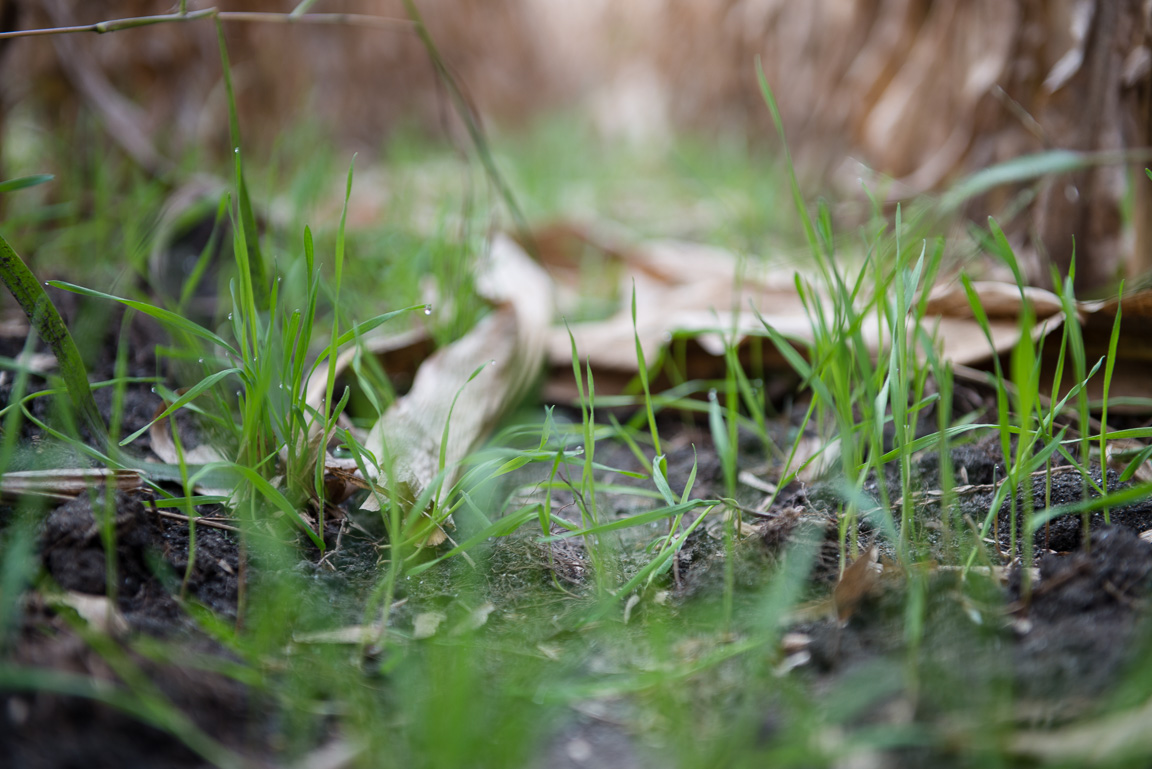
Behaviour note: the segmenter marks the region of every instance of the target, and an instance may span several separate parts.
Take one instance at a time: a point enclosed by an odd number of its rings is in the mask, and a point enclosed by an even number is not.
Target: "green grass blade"
[[[782,143],[786,166],[789,172],[793,201],[800,219],[809,246],[823,273],[827,276],[827,270],[812,219],[809,213],[801,192],[785,137],[782,118],[776,101],[769,85],[758,55],[756,61],[757,76],[762,95],[771,113],[775,127]]]
[[[27,188],[40,185],[53,180],[55,177],[51,174],[40,174],[11,179],[0,182],[0,193],[5,193]]]
[[[647,512],[630,516],[626,518],[584,528],[579,530],[545,538],[541,541],[550,541],[594,534],[601,534],[642,525],[665,518],[671,517],[705,505],[714,506],[719,503],[715,500],[691,500],[687,502],[665,506]]]
[[[234,374],[242,374],[242,369],[236,368],[230,368],[211,375],[200,381],[177,399],[155,418],[143,427],[121,441],[119,445],[123,446],[132,442],[150,429],[152,425],[167,417],[193,400],[206,390],[210,388],[223,379]]]
[[[1106,439],[1103,434],[1107,431],[1108,403],[1108,396],[1112,379],[1118,345],[1122,313],[1122,302],[1124,281],[1121,281],[1118,291],[1118,299],[1116,307],[1116,314],[1111,332],[1103,380],[1103,401],[1101,417],[1102,432],[1099,444],[1102,464],[1106,463]],[[1103,489],[1107,491],[1107,470],[1103,467],[1101,476]]]
[[[107,427],[99,413],[92,395],[86,368],[74,341],[58,312],[40,283],[7,241],[0,237],[0,278],[26,314],[31,325],[50,348],[58,361],[59,369],[72,402],[95,437],[105,443],[110,442]]]
[[[235,356],[239,356],[235,348],[215,333],[174,312],[139,301],[127,299],[62,281],[48,281],[51,286],[82,295],[114,301],[139,311],[176,330],[181,331],[205,340],[224,349]]]
[[[1152,495],[1152,481],[1133,486],[1114,492],[1050,508],[1035,515],[1028,521],[1028,529],[1029,535],[1033,533],[1046,523],[1063,515],[1088,513],[1107,508],[1118,507],[1141,501]]]
[[[237,200],[243,237],[250,262],[251,278],[258,296],[263,302],[268,286],[268,274],[260,247],[258,231],[249,194],[240,164],[239,154],[241,145],[240,129],[229,59],[222,23],[217,15],[215,20],[224,81],[229,111],[229,126],[231,147],[237,156]]]
[[[658,455],[653,459],[652,472],[652,477],[657,489],[664,500],[670,506],[676,504],[676,499],[661,469],[664,464],[664,455]]]
[[[644,393],[647,417],[655,453],[663,456],[658,430],[652,405],[648,368],[638,333],[635,280],[633,280],[631,302],[631,315],[634,334],[635,349],[638,365],[638,373]],[[666,464],[662,469],[666,471]]]
[[[1045,152],[1021,156],[976,172],[954,186],[942,200],[944,210],[952,210],[959,207],[972,198],[1002,185],[1032,180],[1044,176],[1079,170],[1095,162],[1090,154],[1070,150],[1053,150]]]

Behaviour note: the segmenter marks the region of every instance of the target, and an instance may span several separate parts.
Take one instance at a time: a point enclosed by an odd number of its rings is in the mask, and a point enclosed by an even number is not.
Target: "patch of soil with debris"
[[[842,574],[837,495],[831,486],[796,484],[772,496],[743,476],[737,500],[744,514],[705,522],[686,541],[649,601],[620,609],[640,616],[654,605],[684,607],[706,603],[733,589],[737,609],[771,579],[789,549],[804,537],[815,544],[806,602],[794,615],[781,654],[782,673],[799,677],[830,697],[853,676],[872,676],[875,700],[847,717],[846,724],[902,725],[943,721],[962,708],[996,701],[997,687],[1011,687],[1033,707],[1010,715],[1017,723],[1048,725],[1083,712],[1117,680],[1138,650],[1152,578],[1152,546],[1138,535],[1152,528],[1152,501],[1056,519],[1033,535],[1034,570],[1022,565],[1024,512],[1080,500],[1085,483],[1065,467],[1050,474],[1031,478],[993,517],[987,548],[1004,556],[996,564],[977,559],[970,570],[942,568],[929,556],[921,573],[904,574],[885,550],[880,530],[864,517],[856,534],[867,562]],[[159,508],[147,493],[102,491],[81,496],[44,513],[35,528],[41,576],[20,607],[20,620],[3,649],[7,665],[59,674],[54,687],[37,684],[0,691],[0,754],[21,767],[207,766],[206,760],[169,733],[101,700],[100,682],[124,681],[125,669],[139,670],[145,681],[126,682],[169,700],[193,729],[262,764],[277,755],[277,724],[259,714],[258,697],[239,680],[213,670],[209,660],[232,660],[232,653],[191,619],[191,606],[203,607],[225,625],[243,621],[242,597],[253,570],[221,509],[197,509],[207,522],[197,526],[193,551],[186,519]],[[463,627],[498,608],[488,628],[494,634],[522,632],[516,618],[555,600],[557,629],[583,604],[564,595],[588,595],[593,565],[579,538],[541,540],[536,530],[491,542],[477,565],[456,558],[400,586],[390,622],[407,628],[432,611],[446,626]],[[1004,466],[996,444],[986,441],[954,447],[950,460],[959,483],[948,496],[939,493],[939,457],[925,452],[915,463],[915,538],[949,564],[965,545],[955,532],[979,527],[988,516]],[[365,597],[376,584],[383,532],[346,517],[331,521],[325,539],[342,544],[326,559],[303,556],[292,569],[316,588],[299,600],[346,624],[361,621]],[[577,713],[558,729],[536,766],[648,766],[636,735],[616,722]],[[667,420],[660,422],[670,485],[677,495],[694,472],[693,498],[724,497],[724,470],[706,427]],[[625,580],[652,557],[649,546],[668,526],[662,521],[624,531],[611,570]],[[151,419],[159,400],[145,384],[126,387],[122,429],[135,430]],[[602,522],[619,519],[663,504],[636,494],[605,492],[596,496]],[[961,755],[946,744],[891,752],[885,765],[951,765]],[[597,445],[596,462],[622,471],[643,471],[639,458],[622,442]],[[912,670],[893,661],[907,659],[910,590],[921,608],[918,662]],[[26,427],[25,440],[40,445],[25,464],[38,467],[73,456]],[[128,375],[153,377],[156,367],[146,336],[131,345]],[[579,525],[576,490],[554,489],[552,515]],[[146,657],[126,641],[132,638],[160,638],[184,652],[165,658]],[[742,434],[741,468],[754,478],[772,463]],[[652,484],[603,470],[599,478],[626,488]],[[0,516],[9,537],[26,514],[4,507]],[[535,465],[518,473],[515,482],[531,489]],[[111,389],[99,391],[98,403],[109,417]],[[91,682],[86,696],[75,696],[79,680]],[[0,401],[11,396],[11,382],[0,384]],[[769,744],[775,727],[768,719],[762,733]],[[40,408],[45,420],[54,418],[46,398]],[[786,419],[774,427],[784,438],[790,426]],[[117,350],[118,340],[109,334],[106,349]],[[547,638],[534,639],[547,654]],[[918,688],[908,677],[932,683]]]

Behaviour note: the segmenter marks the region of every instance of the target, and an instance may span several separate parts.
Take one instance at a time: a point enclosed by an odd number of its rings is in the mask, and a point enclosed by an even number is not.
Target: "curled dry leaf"
[[[391,477],[376,479],[391,492],[413,500],[434,480],[440,469],[441,438],[451,416],[443,459],[448,471],[442,486],[450,489],[458,475],[457,463],[482,443],[505,413],[523,397],[543,364],[546,338],[553,316],[552,286],[547,274],[510,239],[502,235],[496,236],[482,271],[477,277],[477,289],[497,307],[464,337],[431,355],[418,369],[411,390],[389,408],[364,439],[366,448],[391,467]],[[485,366],[482,372],[471,382],[472,373]]]

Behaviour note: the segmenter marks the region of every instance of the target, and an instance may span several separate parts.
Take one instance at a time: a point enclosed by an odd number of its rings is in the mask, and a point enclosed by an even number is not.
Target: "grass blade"
[[[89,428],[97,439],[106,444],[110,441],[106,425],[99,413],[92,395],[85,366],[75,343],[61,317],[41,284],[6,240],[0,237],[0,278],[26,314],[31,325],[50,348],[58,361],[59,368],[70,398]]]
[[[146,314],[169,327],[195,336],[221,347],[235,356],[239,355],[235,348],[218,335],[177,313],[139,301],[127,299],[62,281],[48,281],[51,286],[82,295],[114,301]]]
[[[11,179],[0,182],[0,193],[5,193],[36,186],[50,181],[56,178],[51,174],[40,174]]]

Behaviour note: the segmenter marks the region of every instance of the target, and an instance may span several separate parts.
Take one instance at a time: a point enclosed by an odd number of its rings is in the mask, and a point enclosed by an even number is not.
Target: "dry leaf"
[[[62,501],[74,498],[89,489],[103,489],[110,483],[119,491],[138,491],[143,489],[143,471],[131,469],[81,468],[69,469],[6,472],[0,478],[0,495],[9,500],[25,496],[41,496]]]
[[[641,599],[639,594],[633,593],[628,599],[625,604],[623,612],[623,624],[627,625],[629,622],[632,610],[638,605]]]
[[[371,643],[379,638],[383,631],[382,627],[378,625],[352,625],[330,630],[293,634],[294,643],[311,644],[338,644],[359,645]]]
[[[450,469],[442,487],[450,489],[457,476],[456,464],[481,444],[509,408],[519,401],[536,378],[544,357],[544,346],[553,311],[551,283],[546,273],[505,235],[494,238],[484,271],[477,278],[478,291],[499,305],[460,340],[436,352],[419,367],[411,391],[394,403],[371,430],[364,444],[377,458],[391,457],[392,476],[378,481],[393,492],[413,500],[439,473],[441,435],[452,412],[444,463]],[[470,383],[469,376],[487,363],[487,367]]]
[[[287,765],[288,769],[348,769],[362,764],[362,757],[366,750],[365,746],[342,736],[337,736],[327,743],[305,755],[298,760]]]
[[[833,592],[833,600],[839,621],[843,623],[849,619],[861,601],[873,588],[877,582],[879,567],[877,563],[878,547],[874,545],[862,554],[845,569]]]
[[[423,612],[416,615],[413,621],[413,627],[412,638],[416,640],[421,640],[429,638],[436,634],[437,630],[446,618],[445,614],[438,612]]]
[[[48,604],[55,606],[65,606],[73,610],[91,627],[99,632],[116,636],[125,635],[129,629],[127,621],[116,606],[105,596],[92,595],[70,591],[65,593],[48,597]]]
[[[486,624],[490,616],[495,610],[495,605],[489,601],[468,612],[467,616],[452,630],[452,635],[458,635],[473,631],[478,629]]]
[[[153,423],[149,430],[149,436],[152,450],[165,464],[178,465],[181,461],[181,454],[177,451],[168,423],[170,419],[166,418]],[[189,465],[201,465],[225,461],[223,455],[214,447],[208,444],[202,444],[191,448],[185,447],[183,454],[183,462]],[[158,408],[158,413],[167,407],[163,405]]]

